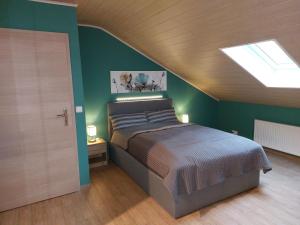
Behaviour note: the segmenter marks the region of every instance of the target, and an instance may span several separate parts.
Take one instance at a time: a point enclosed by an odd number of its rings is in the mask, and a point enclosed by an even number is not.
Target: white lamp
[[[95,142],[96,140],[97,129],[95,125],[90,125],[88,126],[87,127],[87,133],[89,137],[89,142]]]
[[[183,114],[182,117],[182,123],[189,123],[189,115],[187,114]]]

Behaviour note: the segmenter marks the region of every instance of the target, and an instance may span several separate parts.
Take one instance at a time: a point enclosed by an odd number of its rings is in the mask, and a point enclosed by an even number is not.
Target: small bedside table
[[[88,142],[88,152],[90,168],[92,168],[100,166],[107,165],[108,161],[107,144],[105,140],[101,138],[97,138],[95,142]]]

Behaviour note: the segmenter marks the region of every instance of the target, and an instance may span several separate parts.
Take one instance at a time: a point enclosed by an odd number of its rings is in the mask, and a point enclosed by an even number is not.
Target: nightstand
[[[100,166],[107,165],[108,161],[107,142],[103,139],[101,138],[97,138],[95,142],[88,142],[88,150],[89,162],[90,168],[92,168]]]

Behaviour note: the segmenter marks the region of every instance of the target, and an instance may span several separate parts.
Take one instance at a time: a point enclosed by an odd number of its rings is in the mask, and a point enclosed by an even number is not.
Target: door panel
[[[0,148],[0,211],[1,211],[72,192],[79,190],[79,182],[77,153],[74,110],[68,39],[67,34],[6,29],[0,29]],[[57,114],[62,114],[65,108],[68,113],[68,126],[65,126],[64,118],[58,118]]]

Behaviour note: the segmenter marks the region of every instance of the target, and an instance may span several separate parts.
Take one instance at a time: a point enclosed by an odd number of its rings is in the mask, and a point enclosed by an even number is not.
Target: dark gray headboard
[[[135,113],[143,112],[148,111],[154,111],[168,109],[172,107],[173,107],[172,100],[173,99],[167,98],[165,99],[154,100],[140,101],[122,102],[118,102],[108,103],[108,117],[112,115],[120,114]],[[111,123],[109,117],[108,120],[108,126],[109,138],[111,138],[112,132]]]

